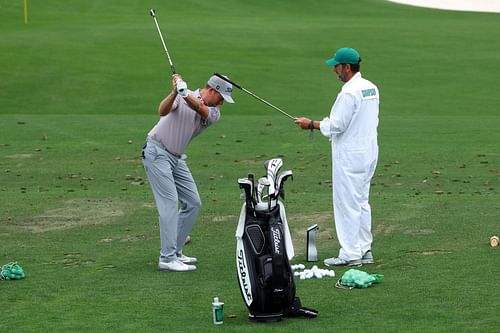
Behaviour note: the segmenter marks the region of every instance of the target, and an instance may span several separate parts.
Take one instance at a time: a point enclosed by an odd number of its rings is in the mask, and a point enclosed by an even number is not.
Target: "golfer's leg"
[[[179,199],[181,206],[179,212],[177,247],[177,253],[182,255],[182,248],[195,222],[201,207],[201,200],[195,182],[189,169],[185,161],[183,160],[179,160],[174,173]]]
[[[178,219],[178,198],[172,171],[170,156],[166,155],[161,152],[155,156],[149,155],[146,148],[144,163],[147,175],[155,200],[159,216],[160,238],[161,243],[160,260],[165,262],[174,261],[176,258]]]

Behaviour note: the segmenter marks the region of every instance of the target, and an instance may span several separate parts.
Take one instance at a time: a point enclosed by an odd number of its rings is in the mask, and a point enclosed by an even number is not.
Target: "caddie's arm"
[[[302,117],[298,118],[296,118],[294,119],[294,123],[301,127],[303,129],[307,129],[311,130],[315,129],[319,129],[320,123],[319,121],[315,121],[308,118]]]

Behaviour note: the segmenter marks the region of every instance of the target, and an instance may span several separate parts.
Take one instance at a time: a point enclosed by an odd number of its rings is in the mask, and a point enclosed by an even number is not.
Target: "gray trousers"
[[[145,169],[154,197],[159,215],[160,237],[161,244],[160,261],[167,262],[175,260],[177,256],[182,254],[182,248],[193,226],[201,208],[201,202],[196,185],[184,157],[180,158],[168,152],[161,143],[152,139],[148,138],[146,145],[143,150],[143,161]]]

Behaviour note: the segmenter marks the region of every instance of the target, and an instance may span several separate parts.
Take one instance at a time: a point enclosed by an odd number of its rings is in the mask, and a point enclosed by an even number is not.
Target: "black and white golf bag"
[[[285,208],[279,198],[284,198],[284,182],[293,175],[291,171],[286,171],[278,175],[278,171],[282,164],[282,160],[278,158],[264,162],[267,175],[259,179],[255,185],[253,175],[238,180],[240,187],[245,190],[245,202],[242,207],[238,226],[236,232],[236,257],[237,275],[242,296],[249,311],[249,318],[258,321],[277,321],[286,316],[293,317],[302,316],[312,318],[317,316],[317,311],[302,307],[300,300],[296,295],[296,290],[292,270],[288,261],[294,257],[294,250],[286,218]]]

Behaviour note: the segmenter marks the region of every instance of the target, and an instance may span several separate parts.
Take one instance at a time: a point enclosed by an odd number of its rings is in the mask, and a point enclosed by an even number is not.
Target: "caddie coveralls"
[[[348,261],[359,259],[370,249],[373,239],[371,231],[371,209],[369,203],[369,196],[370,182],[374,174],[378,157],[377,133],[379,106],[379,92],[377,87],[358,72],[343,86],[334,103],[329,117],[323,119],[320,123],[320,129],[322,134],[330,139],[332,143],[332,169],[334,217],[337,235],[341,247],[338,258]]]

